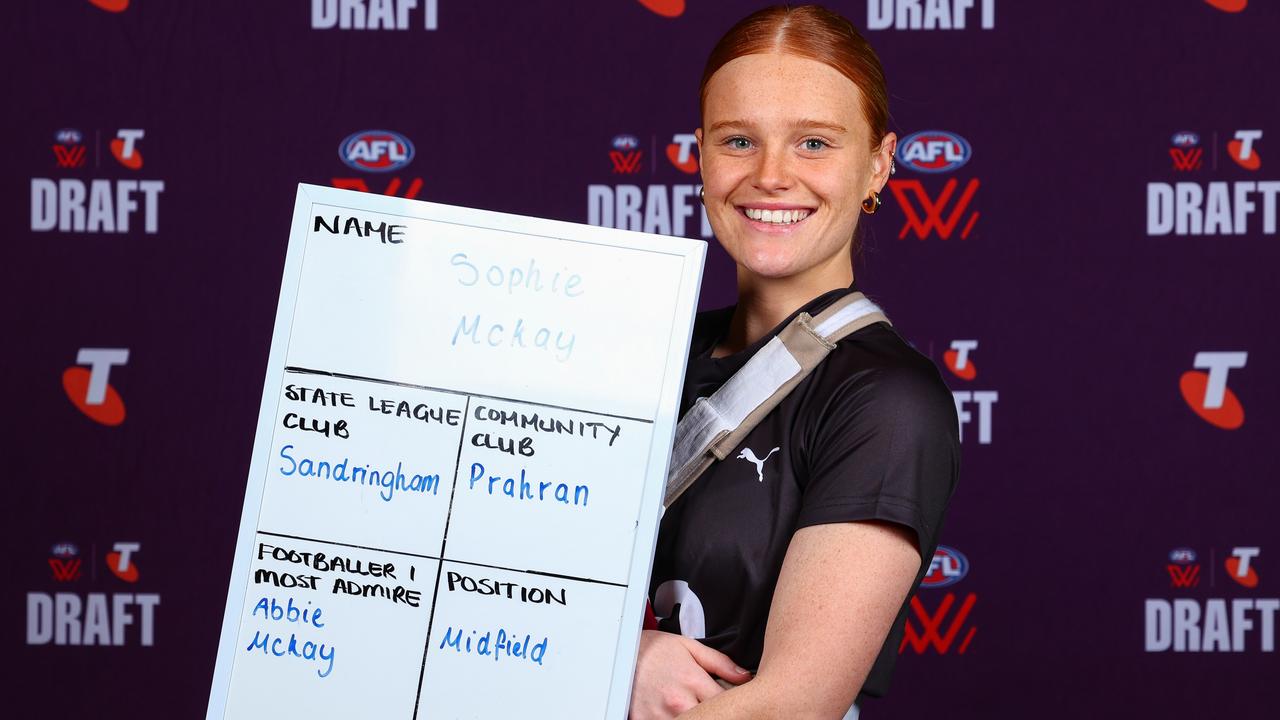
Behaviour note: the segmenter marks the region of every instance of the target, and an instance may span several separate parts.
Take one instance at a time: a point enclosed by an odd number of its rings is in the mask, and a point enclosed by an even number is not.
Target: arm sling
[[[802,312],[758,351],[710,397],[699,398],[678,422],[666,486],[663,507],[669,507],[715,462],[728,456],[763,419],[805,378],[816,368],[841,339],[874,323],[889,322],[882,310],[859,291],[841,298],[815,317]]]

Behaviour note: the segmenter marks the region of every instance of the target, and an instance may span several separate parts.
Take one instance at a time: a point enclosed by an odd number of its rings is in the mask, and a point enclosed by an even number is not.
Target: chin
[[[788,257],[765,256],[753,258],[738,264],[751,274],[762,279],[782,279],[796,275],[798,271],[794,258]]]

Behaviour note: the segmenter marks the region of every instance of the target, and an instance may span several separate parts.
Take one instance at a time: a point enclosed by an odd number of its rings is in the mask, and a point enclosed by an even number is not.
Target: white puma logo
[[[753,463],[756,467],[759,481],[763,482],[763,468],[764,464],[775,452],[779,451],[780,447],[775,447],[762,459],[758,459],[754,453],[750,448],[746,448],[736,456],[736,459],[743,459]]]

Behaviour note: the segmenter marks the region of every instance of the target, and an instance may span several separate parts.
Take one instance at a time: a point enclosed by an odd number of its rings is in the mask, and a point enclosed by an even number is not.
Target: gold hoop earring
[[[862,211],[867,214],[874,214],[880,207],[882,203],[881,196],[879,192],[872,191],[861,203]]]

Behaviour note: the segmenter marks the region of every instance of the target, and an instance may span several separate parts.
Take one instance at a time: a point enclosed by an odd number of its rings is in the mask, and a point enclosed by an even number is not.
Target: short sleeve
[[[804,428],[806,468],[797,527],[848,521],[883,520],[906,526],[915,532],[922,560],[932,556],[950,497],[957,483],[959,454],[958,424],[953,399],[933,365],[921,357],[918,363],[871,368],[841,380],[827,398],[814,398],[814,404],[822,410],[811,415],[811,425]]]

